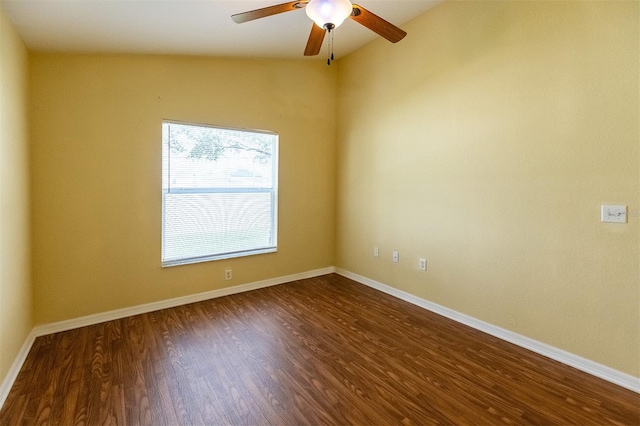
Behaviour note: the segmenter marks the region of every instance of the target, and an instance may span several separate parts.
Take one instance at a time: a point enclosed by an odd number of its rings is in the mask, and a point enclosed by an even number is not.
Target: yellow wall
[[[320,62],[147,56],[94,56],[34,53],[31,57],[31,105],[34,291],[35,323],[47,323],[321,268],[332,265],[335,245],[335,74]],[[264,129],[279,132],[279,249],[277,253],[161,269],[161,123],[163,118],[241,128]],[[223,281],[223,269],[233,268],[233,281]]]
[[[397,288],[474,317],[640,377],[639,176],[639,2],[451,2],[441,4],[405,26],[409,35],[397,45],[378,40],[340,61],[339,90],[340,121],[338,127],[337,266]],[[600,223],[600,209],[602,203],[628,204],[632,216],[625,225]],[[428,258],[428,272],[418,272],[418,257]],[[391,263],[391,250],[400,251],[400,264]],[[380,247],[380,258],[373,258],[373,246]]]
[[[12,26],[0,9],[0,384],[4,378],[31,330],[32,326],[31,282],[30,276],[29,185],[28,154],[28,52]]]

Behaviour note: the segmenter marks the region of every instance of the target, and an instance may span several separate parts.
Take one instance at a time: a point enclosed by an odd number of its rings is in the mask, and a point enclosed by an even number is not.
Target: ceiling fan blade
[[[312,28],[304,53],[305,56],[314,56],[319,53],[325,36],[326,30],[319,27],[315,24],[312,24]]]
[[[360,6],[353,3],[353,10],[349,18],[357,22],[393,43],[398,42],[406,36],[406,32],[385,20]]]
[[[242,23],[257,19],[262,18],[281,13],[300,9],[305,7],[308,1],[293,1],[285,3],[236,14],[232,15],[232,20],[237,23]]]

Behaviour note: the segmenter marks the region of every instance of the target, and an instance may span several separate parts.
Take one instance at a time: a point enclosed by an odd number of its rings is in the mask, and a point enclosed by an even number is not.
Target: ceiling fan
[[[304,8],[308,17],[314,21],[304,53],[305,56],[313,56],[319,53],[326,33],[331,31],[340,25],[347,18],[352,19],[393,43],[397,42],[406,36],[406,32],[359,5],[353,4],[348,0],[303,0],[289,2],[245,12],[232,15],[233,22],[242,23],[269,16]]]

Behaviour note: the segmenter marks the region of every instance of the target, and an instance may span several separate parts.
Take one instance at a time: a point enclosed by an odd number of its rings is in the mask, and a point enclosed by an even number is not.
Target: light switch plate
[[[601,222],[623,223],[627,223],[627,206],[619,205],[601,205]]]

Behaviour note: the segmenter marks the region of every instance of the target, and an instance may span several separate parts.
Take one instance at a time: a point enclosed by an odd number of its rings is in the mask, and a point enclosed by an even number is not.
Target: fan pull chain
[[[328,55],[327,65],[330,66],[332,61],[334,60],[333,43],[334,45],[333,38],[333,32],[329,27],[328,31],[329,35],[328,50],[329,50]]]
[[[334,38],[333,33],[332,31],[330,35],[331,47],[331,54],[330,58],[332,62],[334,59]]]

